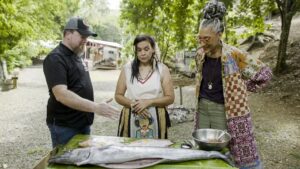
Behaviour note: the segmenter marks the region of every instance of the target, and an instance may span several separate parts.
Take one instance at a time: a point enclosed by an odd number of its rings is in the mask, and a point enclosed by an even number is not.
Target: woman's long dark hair
[[[133,43],[134,47],[134,53],[135,57],[132,63],[132,67],[131,80],[132,84],[133,83],[134,78],[138,79],[139,72],[139,68],[140,62],[138,59],[137,54],[137,44],[143,41],[148,41],[153,49],[155,49],[156,46],[154,38],[150,37],[152,36],[146,35],[137,35],[136,38],[135,38]],[[153,55],[151,59],[152,63],[153,62],[155,53],[153,53]],[[155,66],[158,70],[158,64],[157,61]]]

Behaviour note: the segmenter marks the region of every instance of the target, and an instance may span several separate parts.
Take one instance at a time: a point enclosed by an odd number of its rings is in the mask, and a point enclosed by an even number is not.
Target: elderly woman
[[[134,60],[124,65],[118,80],[115,95],[115,100],[124,107],[122,110],[119,123],[118,134],[119,136],[139,138],[150,138],[167,139],[167,128],[170,127],[170,122],[168,114],[165,107],[174,102],[174,91],[169,70],[167,66],[158,61],[158,48],[153,38],[147,35],[140,35],[135,38],[134,43],[135,56]],[[148,121],[148,124],[143,122]]]
[[[195,120],[196,128],[210,128],[226,130],[231,134],[232,139],[229,145],[230,152],[237,167],[242,168],[263,168],[260,161],[254,136],[249,107],[247,101],[247,91],[253,91],[264,86],[271,78],[272,74],[270,68],[257,59],[238,49],[223,42],[221,39],[224,29],[223,19],[226,9],[223,3],[218,2],[216,3],[208,3],[204,10],[204,17],[200,25],[198,39],[200,46],[197,52],[196,61],[197,66],[196,83],[196,97],[198,98],[197,111]]]

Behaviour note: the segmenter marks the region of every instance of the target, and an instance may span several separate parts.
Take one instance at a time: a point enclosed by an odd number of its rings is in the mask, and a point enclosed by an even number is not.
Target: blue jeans
[[[52,146],[53,148],[57,146],[58,145],[63,145],[67,143],[71,138],[77,134],[90,134],[90,125],[83,127],[85,128],[80,129],[72,128],[68,127],[60,126],[53,124],[47,124],[48,127],[50,131],[52,143]]]

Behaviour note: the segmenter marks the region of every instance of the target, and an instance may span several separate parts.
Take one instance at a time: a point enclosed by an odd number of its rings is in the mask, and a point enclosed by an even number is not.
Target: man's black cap
[[[77,17],[73,17],[71,18],[70,18],[66,25],[65,24],[64,30],[74,30],[78,31],[81,35],[87,36],[91,36],[96,37],[97,35],[96,33],[92,32],[89,28],[89,27],[86,23],[83,18]]]

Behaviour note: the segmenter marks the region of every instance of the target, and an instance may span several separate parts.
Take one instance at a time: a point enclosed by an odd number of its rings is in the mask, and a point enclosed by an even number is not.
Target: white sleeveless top
[[[163,96],[161,84],[161,79],[162,63],[158,63],[158,69],[155,68],[154,71],[147,80],[141,81],[137,80],[135,77],[131,83],[131,66],[132,62],[128,62],[124,67],[126,80],[127,91],[126,89],[126,97],[132,100],[149,99],[157,98]],[[160,137],[160,131],[158,117],[157,118],[158,113],[156,108],[153,106],[147,108],[148,112],[150,113],[148,119],[131,112],[128,119],[130,119],[129,126],[130,124],[129,131],[129,137],[138,138],[156,138],[156,139]]]
[[[132,70],[131,66],[132,62],[128,62],[124,67],[125,69],[126,85],[127,89],[126,92],[126,97],[130,99],[137,99],[135,100],[144,99],[151,99],[160,97],[162,94],[161,80],[162,64],[158,62],[158,71],[155,67],[155,70],[149,78],[145,81],[142,82],[138,81],[135,77],[131,83],[131,74]]]

